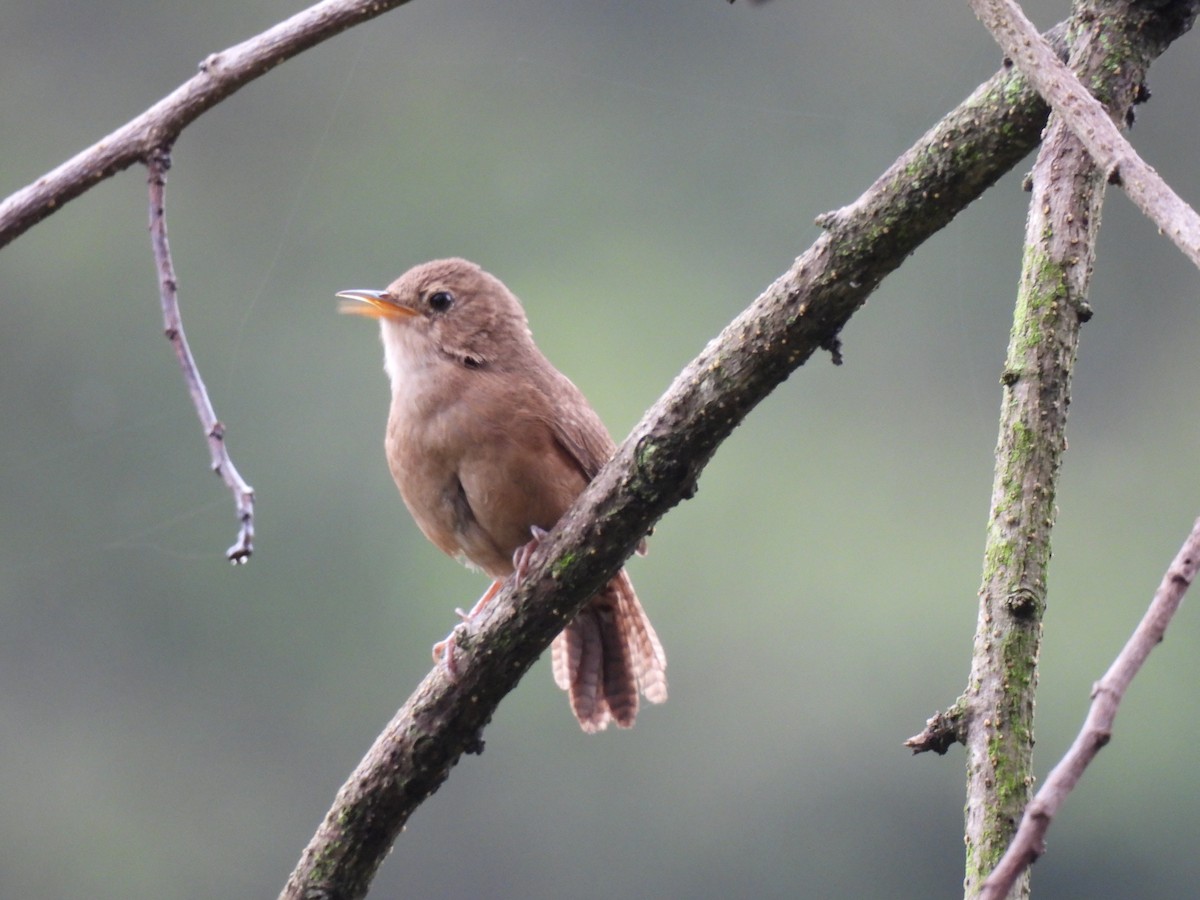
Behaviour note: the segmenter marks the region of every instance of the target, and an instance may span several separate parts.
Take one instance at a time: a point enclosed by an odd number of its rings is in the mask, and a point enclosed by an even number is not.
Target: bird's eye
[[[431,309],[435,312],[441,313],[446,311],[453,305],[454,299],[453,295],[446,291],[437,291],[429,296],[428,303]]]

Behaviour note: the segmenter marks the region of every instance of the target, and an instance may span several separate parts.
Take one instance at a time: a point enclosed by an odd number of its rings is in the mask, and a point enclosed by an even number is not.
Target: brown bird
[[[407,507],[425,536],[445,553],[490,575],[495,581],[465,619],[478,613],[516,570],[518,579],[540,532],[551,528],[615,451],[615,445],[602,422],[577,387],[545,358],[534,343],[522,305],[502,282],[473,263],[460,259],[430,261],[408,271],[384,290],[340,291],[343,312],[379,319],[392,398],[385,443],[389,467]],[[667,699],[665,654],[623,568],[552,642],[552,669],[557,685],[568,692],[572,709],[584,732],[602,731],[611,720],[621,727],[633,726],[641,694],[655,704]],[[434,647],[434,653],[453,674],[453,635]]]

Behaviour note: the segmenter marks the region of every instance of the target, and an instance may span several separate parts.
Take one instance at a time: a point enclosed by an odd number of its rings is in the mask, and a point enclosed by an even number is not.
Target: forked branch
[[[1104,97],[1094,97],[1070,68],[1058,59],[1014,0],[970,0],[970,5],[1001,47],[1077,137],[1111,183],[1119,184],[1143,213],[1184,252],[1195,265],[1200,266],[1200,215],[1178,196],[1158,173],[1144,161],[1120,131],[1103,105]],[[1151,16],[1151,28],[1163,28],[1171,18],[1190,22],[1196,15],[1194,2],[1161,2],[1156,4],[1144,4]],[[1113,65],[1145,65],[1142,61],[1113,58]]]
[[[324,0],[246,41],[208,56],[200,65],[200,72],[135,118],[0,203],[0,248],[96,184],[139,162],[147,162],[160,147],[169,147],[187,125],[237,90],[301,52],[350,28],[402,5],[409,0]]]

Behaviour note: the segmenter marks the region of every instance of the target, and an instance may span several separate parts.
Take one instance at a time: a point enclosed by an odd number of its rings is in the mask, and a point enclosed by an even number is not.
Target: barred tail
[[[572,710],[584,731],[591,733],[605,729],[611,720],[624,729],[634,725],[639,705],[639,693],[654,704],[667,700],[666,659],[662,646],[637,597],[627,573],[622,569],[555,639],[552,648],[552,668],[556,684],[568,693]]]

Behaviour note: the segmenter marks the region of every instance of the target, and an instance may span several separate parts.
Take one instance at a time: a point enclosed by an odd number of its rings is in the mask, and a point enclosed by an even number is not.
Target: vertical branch
[[[1086,297],[1104,180],[1062,122],[1053,119],[1035,167],[1022,275],[1003,379],[1005,385],[975,644],[966,700],[972,712],[967,730],[968,780],[966,812],[967,894],[970,898],[1003,852],[1026,803],[1032,781],[1033,711],[1057,478],[1065,445],[1065,428],[1080,325],[1088,317]]]
[[[1033,171],[1022,275],[1003,379],[1004,395],[971,673],[965,698],[967,709],[966,897],[978,898],[985,876],[994,868],[1011,839],[1031,793],[1034,699],[1058,474],[1066,444],[1065,428],[1080,327],[1092,314],[1085,300],[1093,263],[1105,177],[1057,113],[1051,119]],[[1147,51],[1135,38],[1140,23],[1130,4],[1112,0],[1077,0],[1072,29],[1070,63],[1118,121],[1123,121],[1144,75]],[[1013,896],[1028,896],[1028,873],[1016,879]]]
[[[208,440],[212,468],[223,480],[233,494],[240,526],[237,541],[227,551],[227,557],[234,565],[245,563],[252,553],[254,532],[254,491],[242,478],[233,463],[226,446],[224,426],[217,418],[184,333],[178,305],[177,286],[168,240],[165,213],[165,191],[166,175],[171,163],[169,148],[159,147],[147,159],[149,194],[149,230],[158,273],[165,334],[171,343],[181,367],[185,382]]]

